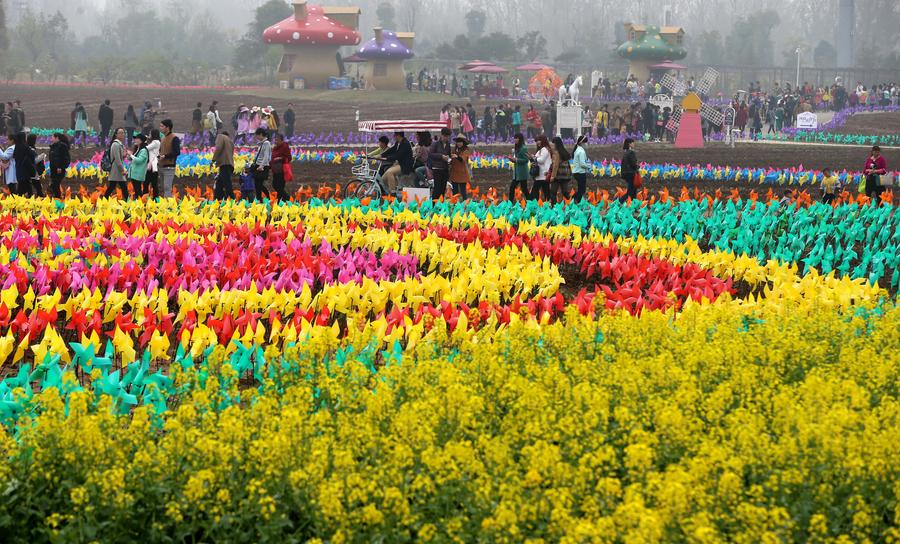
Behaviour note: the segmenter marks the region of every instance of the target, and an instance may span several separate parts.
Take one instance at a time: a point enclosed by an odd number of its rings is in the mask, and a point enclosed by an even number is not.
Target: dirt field
[[[884,135],[893,135],[900,134],[900,112],[885,113],[861,114],[850,117],[845,125],[834,132],[845,134]]]
[[[178,132],[190,126],[191,114],[197,103],[202,101],[204,112],[212,100],[218,100],[220,114],[226,123],[230,122],[231,116],[239,104],[264,106],[271,105],[282,113],[290,102],[294,102],[297,115],[296,132],[345,131],[357,130],[355,115],[358,108],[362,120],[414,118],[436,118],[443,102],[450,102],[449,98],[429,93],[397,93],[393,95],[347,91],[328,93],[316,91],[266,91],[263,96],[236,93],[154,89],[150,90],[94,88],[34,88],[0,85],[0,98],[5,102],[21,98],[28,125],[49,128],[69,127],[70,113],[76,102],[82,102],[88,111],[90,122],[96,124],[96,117],[100,102],[110,98],[118,121],[122,120],[128,105],[132,103],[137,111],[144,101],[162,101],[163,109],[174,122]],[[460,106],[466,102],[455,100]]]

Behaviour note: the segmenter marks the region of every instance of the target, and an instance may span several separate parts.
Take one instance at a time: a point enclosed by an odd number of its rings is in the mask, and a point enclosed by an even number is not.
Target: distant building
[[[649,78],[651,66],[664,61],[673,61],[682,59],[687,56],[687,51],[683,46],[685,31],[679,26],[665,26],[661,27],[638,24],[626,23],[624,27],[627,35],[627,41],[619,46],[617,51],[620,56],[631,61],[629,72],[641,81],[645,81]]]

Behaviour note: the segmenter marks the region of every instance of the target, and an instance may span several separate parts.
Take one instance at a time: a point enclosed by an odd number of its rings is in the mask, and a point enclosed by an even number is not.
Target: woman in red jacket
[[[866,165],[863,173],[866,177],[866,186],[865,191],[867,196],[877,204],[877,199],[884,190],[884,187],[880,186],[880,176],[887,174],[887,166],[885,158],[881,154],[880,146],[874,146],[870,155],[866,162]]]
[[[291,168],[292,159],[290,147],[284,140],[284,136],[280,134],[276,134],[274,138],[274,146],[272,152],[271,167],[273,175],[273,186],[276,191],[279,201],[287,201],[291,198],[285,189],[286,182],[285,177],[286,170]]]

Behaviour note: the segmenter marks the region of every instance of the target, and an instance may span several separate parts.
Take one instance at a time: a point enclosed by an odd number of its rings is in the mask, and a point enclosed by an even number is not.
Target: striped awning
[[[412,133],[417,132],[424,132],[439,131],[448,126],[446,122],[434,121],[412,120],[400,120],[396,121],[367,121],[359,122],[358,126],[360,132],[366,132],[383,133],[403,131]]]

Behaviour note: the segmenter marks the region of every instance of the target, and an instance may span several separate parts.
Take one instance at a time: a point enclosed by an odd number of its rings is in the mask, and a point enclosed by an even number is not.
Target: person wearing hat
[[[142,134],[138,134],[134,136],[134,150],[127,155],[131,161],[128,170],[128,180],[137,192],[142,188],[146,180],[150,157],[147,147],[148,137]],[[127,183],[126,185],[126,195],[127,193]]]
[[[449,178],[452,185],[452,191],[454,195],[459,195],[463,200],[467,200],[467,187],[471,180],[468,162],[471,154],[468,148],[469,143],[466,138],[462,136],[458,136],[455,140],[455,146],[451,153],[449,173]]]
[[[414,172],[415,162],[411,144],[406,138],[404,132],[400,131],[395,132],[395,144],[382,154],[383,159],[394,163],[384,174],[382,178],[389,192],[392,193],[396,191],[398,184],[397,177],[401,175],[408,175]]]

